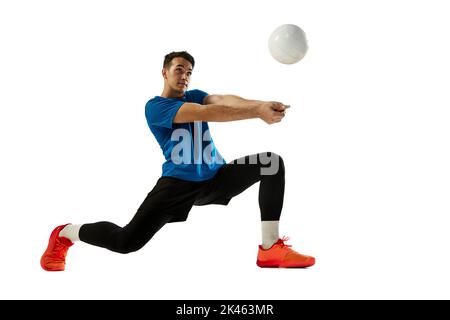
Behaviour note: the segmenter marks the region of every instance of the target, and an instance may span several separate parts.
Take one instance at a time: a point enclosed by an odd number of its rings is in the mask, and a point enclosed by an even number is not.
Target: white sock
[[[59,236],[62,237],[68,238],[71,242],[79,241],[79,231],[82,225],[75,225],[69,224],[63,228],[59,233]]]
[[[261,225],[262,227],[262,247],[265,249],[269,249],[279,238],[279,222],[278,220],[276,221],[262,221]]]

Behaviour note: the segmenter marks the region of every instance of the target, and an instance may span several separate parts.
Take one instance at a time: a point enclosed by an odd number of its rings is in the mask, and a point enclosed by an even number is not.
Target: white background
[[[201,1],[57,1],[2,1],[0,7],[0,123],[1,154],[0,179],[1,249],[0,298],[55,299],[385,299],[450,298],[449,256],[450,127],[448,15],[444,1]],[[275,151],[284,157],[287,171],[285,200],[280,232],[291,237],[290,243],[300,252],[317,256],[317,265],[306,270],[258,269],[255,264],[260,235],[257,184],[232,201],[229,206],[194,207],[187,223],[166,225],[142,250],[126,256],[78,242],[69,251],[65,273],[45,273],[38,264],[52,229],[63,222],[82,223],[108,220],[123,226],[129,221],[161,173],[162,154],[146,123],[143,109],[148,99],[163,92],[161,71],[164,54],[174,50],[188,50],[197,60],[190,88],[260,100],[276,100],[293,105],[282,123],[270,126],[259,120],[210,124],[213,139],[226,160],[261,151]],[[297,64],[288,66],[277,63],[268,53],[267,40],[274,29],[284,23],[298,24],[306,33],[310,48],[305,58]]]

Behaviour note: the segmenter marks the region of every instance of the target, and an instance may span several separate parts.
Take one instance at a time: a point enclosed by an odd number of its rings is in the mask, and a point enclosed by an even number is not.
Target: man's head
[[[182,96],[188,87],[193,68],[195,64],[195,60],[190,54],[185,51],[179,52],[172,52],[166,55],[164,60],[162,72],[165,81],[164,86],[164,92],[170,96],[175,96],[179,97]]]

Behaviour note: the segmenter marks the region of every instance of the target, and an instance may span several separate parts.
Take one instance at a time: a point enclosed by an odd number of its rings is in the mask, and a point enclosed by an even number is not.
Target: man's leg
[[[146,199],[132,220],[124,227],[120,227],[113,223],[105,221],[80,225],[76,225],[68,224],[59,232],[59,236],[67,238],[72,242],[81,240],[86,243],[108,249],[115,252],[124,253],[134,252],[143,247],[164,224],[171,220],[172,216],[161,214],[157,212],[146,211],[145,208]]]
[[[170,215],[148,212],[138,211],[132,220],[124,227],[120,227],[110,222],[100,222],[81,225],[79,236],[80,240],[89,244],[105,248],[112,251],[124,254],[136,251],[143,247],[162,227],[172,219]]]
[[[260,181],[259,196],[259,204],[261,213],[262,227],[262,244],[258,250],[257,265],[261,267],[308,267],[315,264],[315,258],[300,254],[292,249],[284,243],[288,238],[280,239],[278,229],[281,212],[283,204],[285,181],[285,171],[283,159],[275,153],[261,153],[249,156],[235,160],[228,164],[226,164],[207,186],[207,192],[200,198],[196,204],[221,203],[227,203],[228,200],[245,190],[256,182]]]
[[[87,243],[121,253],[129,253],[138,250],[144,246],[162,226],[171,220],[172,216],[153,211],[144,210],[150,199],[146,199],[134,217],[129,224],[122,228],[110,222],[101,222],[78,225],[73,225],[69,224],[56,227],[51,234],[47,248],[41,258],[40,263],[42,268],[47,271],[65,271],[66,257],[68,250],[78,239]]]
[[[123,228],[109,222],[101,222],[78,225],[64,225],[56,227],[51,234],[48,246],[41,259],[41,266],[47,271],[61,271],[65,269],[65,260],[68,249],[78,239],[87,243],[121,253],[129,253],[140,249],[167,223],[173,221],[184,221],[193,204],[198,193],[201,188],[201,184],[166,178],[161,178],[146,198],[131,221]]]
[[[69,234],[69,239],[73,242],[77,237],[82,241],[89,244],[105,248],[112,251],[125,254],[136,251],[143,247],[164,225],[170,221],[173,217],[165,212],[164,204],[161,200],[162,194],[152,191],[147,196],[132,219],[126,226],[122,227],[110,222],[104,221],[79,225],[67,225],[59,234],[63,237]],[[78,236],[75,232],[79,230]]]
[[[231,199],[244,191],[257,182],[260,182],[258,199],[261,215],[262,227],[262,246],[269,249],[279,238],[278,226],[283,204],[285,185],[285,169],[282,157],[274,153],[267,152],[251,155],[237,159],[225,165],[206,188],[209,191],[201,201],[206,200],[206,202],[213,203],[215,199]]]

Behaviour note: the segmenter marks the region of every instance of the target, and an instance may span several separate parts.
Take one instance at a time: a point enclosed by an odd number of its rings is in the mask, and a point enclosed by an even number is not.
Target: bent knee
[[[283,160],[282,156],[275,152],[268,151],[266,152],[259,153],[259,157],[261,158],[268,159],[276,159],[280,162],[283,162]]]
[[[265,152],[259,154],[259,158],[260,162],[263,166],[261,173],[264,175],[284,174],[285,167],[284,166],[284,161],[282,157],[278,154],[274,152]]]
[[[121,247],[114,250],[114,251],[121,254],[127,254],[138,251],[139,249],[132,248],[126,247]]]
[[[128,241],[122,241],[116,245],[114,249],[114,251],[122,254],[126,254],[138,251],[140,249],[144,246],[142,245],[134,242]]]

